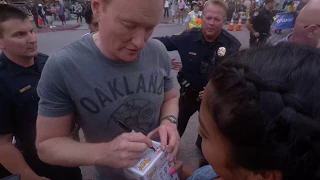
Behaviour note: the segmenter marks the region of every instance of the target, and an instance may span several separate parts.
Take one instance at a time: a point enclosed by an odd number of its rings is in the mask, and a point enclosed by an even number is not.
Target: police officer
[[[186,29],[189,30],[193,28],[201,28],[201,20],[202,12],[200,11],[200,7],[198,2],[194,1],[193,4],[193,11],[192,11],[188,13],[186,18],[185,21],[186,25]]]
[[[250,42],[250,47],[254,47],[258,45],[262,45],[266,43],[267,40],[270,35],[270,29],[273,22],[274,21],[273,16],[272,10],[274,9],[276,4],[275,0],[265,0],[265,5],[264,7],[259,9],[250,17],[249,21],[246,22],[246,26],[250,32],[250,37],[249,44]]]
[[[39,98],[36,92],[37,85],[43,68],[48,56],[42,54],[38,54],[37,49],[37,41],[31,24],[26,14],[20,10],[12,6],[0,4],[0,17],[2,17],[0,23],[0,48],[2,52],[0,56],[0,163],[9,171],[14,174],[20,174],[22,179],[43,180],[49,178],[52,180],[78,180],[82,179],[80,168],[69,168],[50,165],[44,163],[39,160],[35,147],[36,129],[36,122]],[[16,145],[11,142],[14,135],[16,139]]]
[[[180,136],[182,136],[188,123],[189,119],[195,112],[199,110],[202,93],[208,81],[208,72],[220,62],[224,56],[238,51],[241,45],[237,39],[222,28],[225,22],[228,7],[223,0],[208,0],[204,7],[201,19],[202,23],[201,29],[195,29],[187,30],[178,35],[174,35],[170,37],[164,37],[158,38],[166,47],[168,51],[178,50],[180,55],[183,67],[178,74],[178,80],[181,86],[179,104],[179,110],[178,129]]]

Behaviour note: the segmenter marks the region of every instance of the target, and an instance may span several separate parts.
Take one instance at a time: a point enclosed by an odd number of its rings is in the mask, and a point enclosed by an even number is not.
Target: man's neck
[[[102,53],[104,55],[107,57],[109,58],[107,59],[113,60],[117,60],[117,58],[115,57],[107,51],[105,50],[107,49],[103,48],[103,45],[102,45],[99,32],[96,33],[92,35],[93,40],[98,48]]]
[[[203,36],[206,41],[212,43],[210,42],[214,42],[221,32],[220,30],[218,34],[217,32],[214,36],[208,36],[202,31]]]
[[[4,52],[5,56],[11,61],[14,63],[23,67],[29,67],[33,65],[34,63],[34,57],[29,58],[27,57],[22,57],[11,55],[7,53]]]
[[[205,34],[203,35],[206,41],[212,43],[210,42],[214,42],[218,36],[219,35],[212,36],[208,37],[210,36],[206,36]]]

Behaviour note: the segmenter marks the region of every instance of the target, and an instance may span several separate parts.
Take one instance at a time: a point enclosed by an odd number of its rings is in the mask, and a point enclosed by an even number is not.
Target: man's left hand
[[[171,154],[169,156],[169,160],[170,162],[174,161],[178,151],[180,137],[177,129],[177,125],[167,120],[163,120],[158,128],[155,129],[148,134],[147,137],[151,138],[152,137],[157,133],[158,133],[160,137],[161,147],[162,150],[167,152]]]

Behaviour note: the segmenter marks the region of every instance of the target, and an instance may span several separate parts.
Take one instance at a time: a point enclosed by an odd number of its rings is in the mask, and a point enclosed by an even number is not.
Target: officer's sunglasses
[[[306,25],[308,26],[304,26],[304,28],[307,28],[312,25]],[[316,24],[311,24],[313,25],[317,25],[315,26],[320,27],[320,25]]]

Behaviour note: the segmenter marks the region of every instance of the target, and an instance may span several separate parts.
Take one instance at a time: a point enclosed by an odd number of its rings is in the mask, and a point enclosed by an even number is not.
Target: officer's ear
[[[307,36],[307,37],[311,39],[316,38],[316,31],[319,27],[316,25],[310,25],[306,27],[305,28]]]

